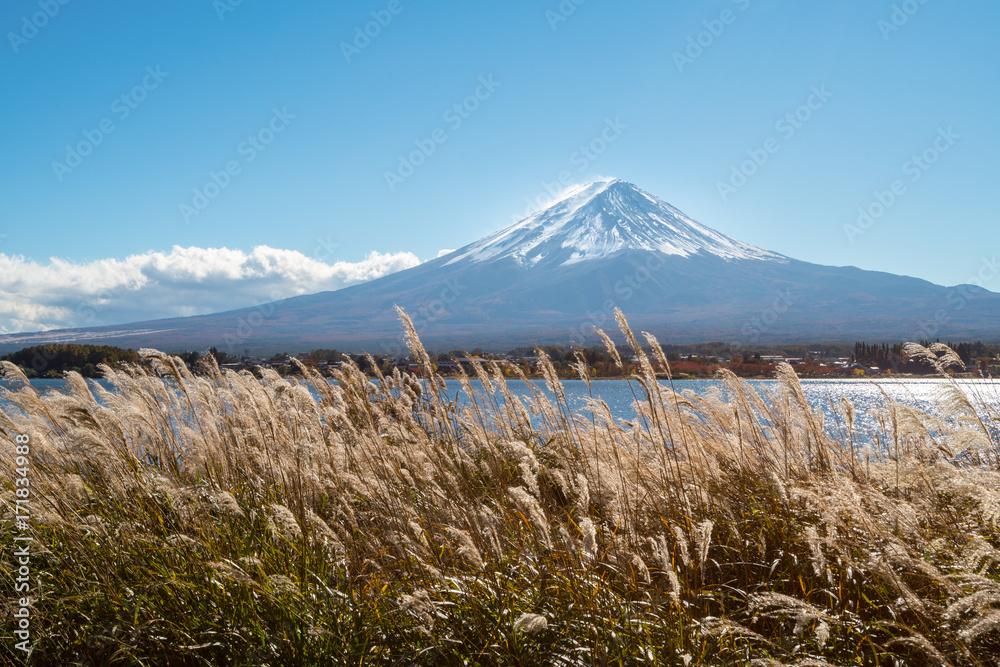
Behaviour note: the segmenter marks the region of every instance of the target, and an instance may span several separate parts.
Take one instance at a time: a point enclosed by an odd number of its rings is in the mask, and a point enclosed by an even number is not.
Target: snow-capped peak
[[[787,261],[784,256],[738,241],[696,222],[665,202],[620,179],[609,179],[582,185],[572,189],[550,206],[506,228],[485,237],[457,251],[447,264],[463,261],[487,261],[510,257],[521,265],[530,266],[543,261],[547,264],[564,265],[608,256],[623,251],[654,251],[669,255],[711,254],[729,260],[760,260]]]

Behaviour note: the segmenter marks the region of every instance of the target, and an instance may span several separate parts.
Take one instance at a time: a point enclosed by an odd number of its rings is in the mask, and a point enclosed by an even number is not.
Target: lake
[[[886,379],[872,380],[850,379],[800,379],[804,394],[812,408],[822,410],[827,429],[835,429],[837,422],[830,404],[838,405],[842,397],[849,399],[855,407],[855,426],[863,441],[868,439],[863,434],[878,429],[877,415],[886,404],[886,395],[894,401],[926,411],[938,413],[937,400],[943,388],[950,383],[938,378],[924,379]],[[590,390],[583,380],[563,380],[564,390],[572,407],[582,410],[590,394],[606,402],[614,416],[621,419],[632,419],[635,415],[633,404],[636,396],[645,396],[640,385],[622,380],[592,380]],[[958,385],[971,398],[974,405],[987,404],[1000,412],[1000,380],[977,380],[957,380]],[[721,389],[725,397],[726,391],[722,381],[713,379],[674,381],[674,388],[681,393],[688,391],[703,395],[713,388]],[[762,394],[767,390],[774,391],[778,384],[776,380],[748,380],[747,384]],[[531,383],[551,399],[553,395],[548,390],[543,381],[538,380]],[[522,384],[510,383],[515,394],[524,395],[528,393]],[[458,389],[458,381],[449,381],[449,393]],[[669,381],[660,381],[661,386],[669,388]]]
[[[839,403],[842,396],[851,400],[856,410],[856,427],[860,433],[878,428],[876,416],[885,403],[885,394],[893,400],[926,411],[936,411],[936,399],[946,382],[940,379],[927,379],[805,379],[801,381],[805,395],[812,406],[823,411],[827,426],[831,428],[836,424],[830,405]],[[635,382],[629,383],[624,380],[593,380],[589,389],[583,380],[563,380],[563,387],[572,408],[581,411],[590,394],[605,401],[616,418],[628,420],[635,416],[633,391],[641,398],[642,388]],[[976,405],[985,403],[1000,411],[1000,380],[958,380],[957,383]],[[674,385],[678,392],[692,391],[702,396],[713,387],[722,387],[721,381],[712,379],[675,381]],[[41,390],[59,390],[67,384],[61,379],[32,380],[32,385]],[[447,380],[448,392],[451,397],[459,396],[460,405],[468,401],[458,380]],[[748,384],[758,390],[775,389],[777,382],[773,380],[749,380]],[[509,385],[515,395],[525,396],[530,393],[521,381],[510,381]],[[543,380],[531,380],[533,387],[553,399]],[[104,380],[88,380],[102,385],[108,387]],[[473,388],[479,388],[479,381],[473,381]],[[7,382],[0,382],[0,386],[9,386]],[[661,385],[670,387],[664,380]]]

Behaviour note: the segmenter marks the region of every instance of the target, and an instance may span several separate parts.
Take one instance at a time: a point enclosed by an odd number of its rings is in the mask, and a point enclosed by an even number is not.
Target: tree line
[[[25,348],[15,352],[0,356],[0,360],[8,361],[20,367],[28,378],[61,377],[65,371],[75,371],[86,377],[101,377],[98,364],[105,364],[113,367],[122,362],[137,363],[141,360],[136,351],[112,346],[102,346],[79,344],[60,344],[54,343]]]
[[[918,373],[925,373],[933,371],[933,367],[924,362],[907,359],[903,353],[903,344],[870,344],[859,340],[854,346],[851,361],[868,366],[876,366],[882,369],[891,369],[897,372]],[[973,365],[984,372],[997,365],[1000,354],[1000,345],[992,345],[978,341],[974,342],[950,342],[944,343],[957,354],[966,365]],[[932,341],[923,340],[918,343],[925,347],[931,347]]]

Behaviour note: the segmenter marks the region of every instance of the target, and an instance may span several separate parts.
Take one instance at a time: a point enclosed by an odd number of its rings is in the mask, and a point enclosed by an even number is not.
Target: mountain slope
[[[198,349],[214,345],[232,351],[296,351],[318,347],[398,353],[403,345],[394,305],[407,309],[429,348],[502,347],[528,343],[594,343],[593,326],[613,328],[613,309],[621,307],[636,328],[653,331],[664,341],[722,340],[747,344],[769,340],[834,341],[947,337],[992,340],[1000,339],[1000,295],[970,286],[945,288],[923,280],[848,267],[831,267],[802,262],[741,242],[699,224],[665,202],[624,181],[608,180],[577,187],[551,206],[519,222],[431,262],[360,285],[217,314],[88,329],[0,336],[0,352],[52,340],[156,347],[167,350]]]
[[[732,239],[692,220],[668,204],[621,180],[613,179],[576,187],[554,204],[511,226],[488,236],[454,253],[445,264],[452,265],[467,261],[485,261],[511,258],[522,266],[558,263],[562,265],[588,260],[599,259],[627,250],[650,251],[685,257],[697,254],[710,254],[729,259],[759,259],[782,260],[782,256]]]

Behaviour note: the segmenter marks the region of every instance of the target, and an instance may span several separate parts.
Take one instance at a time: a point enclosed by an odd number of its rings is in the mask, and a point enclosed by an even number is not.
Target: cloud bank
[[[411,252],[381,253],[372,251],[363,261],[325,263],[296,251],[257,246],[249,253],[238,250],[174,246],[170,252],[148,252],[121,259],[103,259],[88,263],[74,263],[53,257],[45,264],[0,253],[0,334],[66,328],[99,326],[171,317],[197,315],[257,305],[271,300],[335,289],[370,280],[420,264],[420,260]]]

